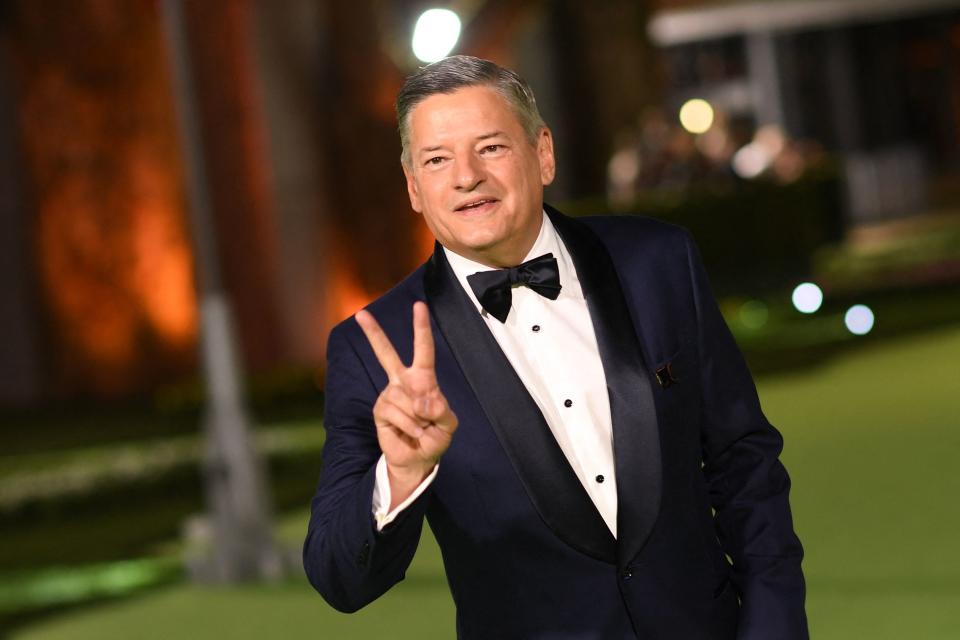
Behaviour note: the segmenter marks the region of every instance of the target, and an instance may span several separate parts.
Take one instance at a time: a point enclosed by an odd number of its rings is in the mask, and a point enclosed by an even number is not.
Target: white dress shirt
[[[561,286],[560,296],[553,301],[524,286],[512,287],[512,308],[504,324],[483,310],[467,280],[468,275],[491,269],[444,248],[445,254],[456,276],[540,410],[567,460],[612,533],[616,537],[617,496],[614,469],[611,415],[606,381],[590,316],[572,260],[545,213],[539,235],[524,261],[550,252],[557,259]],[[388,513],[391,498],[385,460],[382,454],[377,466],[373,505],[378,531],[390,522],[431,484],[437,473],[437,466],[407,500]]]

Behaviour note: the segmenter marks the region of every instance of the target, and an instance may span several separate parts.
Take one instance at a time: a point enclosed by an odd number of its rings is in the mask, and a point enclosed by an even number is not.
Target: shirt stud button
[[[541,328],[540,325],[536,325],[536,324],[531,327],[533,332],[539,332]]]
[[[597,483],[603,483],[605,479],[605,477],[601,474],[602,475],[597,475],[595,479]]]
[[[568,408],[572,406],[573,404],[572,400],[568,399],[567,398],[564,402],[564,406]]]

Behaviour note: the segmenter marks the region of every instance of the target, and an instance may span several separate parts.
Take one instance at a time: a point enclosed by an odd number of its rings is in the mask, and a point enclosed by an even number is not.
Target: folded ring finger
[[[395,427],[412,438],[419,438],[423,433],[423,427],[418,419],[405,411],[400,407],[382,396],[374,407],[374,421],[377,428]]]

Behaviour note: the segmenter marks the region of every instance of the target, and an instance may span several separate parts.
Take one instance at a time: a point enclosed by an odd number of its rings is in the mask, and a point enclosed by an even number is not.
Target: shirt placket
[[[562,432],[561,445],[571,465],[578,469],[578,474],[583,480],[590,471],[584,464],[590,459],[582,455],[583,430],[589,427],[590,417],[583,388],[576,381],[569,358],[564,357],[564,346],[558,335],[557,317],[539,300],[529,299],[523,309],[524,317],[531,339],[527,341],[530,361],[540,379],[544,381],[545,392],[547,396],[544,400],[549,406]]]

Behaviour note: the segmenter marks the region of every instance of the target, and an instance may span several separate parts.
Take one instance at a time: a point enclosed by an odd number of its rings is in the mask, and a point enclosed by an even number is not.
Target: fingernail
[[[424,432],[424,428],[416,427],[414,431],[415,436],[418,437],[422,436]]]
[[[418,402],[418,413],[421,415],[426,415],[429,413],[430,405],[430,400],[427,398],[421,398]]]

